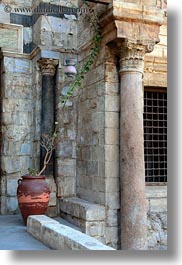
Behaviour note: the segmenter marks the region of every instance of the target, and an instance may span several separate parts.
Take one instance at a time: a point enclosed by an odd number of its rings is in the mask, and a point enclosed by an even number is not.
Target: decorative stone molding
[[[155,43],[152,41],[142,40],[144,41],[138,41],[130,40],[126,39],[122,45],[120,52],[120,57],[121,55],[120,62],[120,73],[127,71],[127,72],[130,71],[139,72],[143,73],[144,69],[144,58],[145,54],[153,51]]]
[[[37,62],[39,62],[41,69],[43,75],[55,75],[56,67],[58,64],[58,60],[52,59],[42,58]]]
[[[108,7],[106,11],[100,17],[100,23],[102,30],[102,43],[103,45],[116,40],[117,39],[121,41],[124,39],[128,38],[137,40],[141,38],[144,39],[149,39],[155,41],[155,43],[159,42],[159,36],[158,38],[160,27],[163,23],[165,18],[163,10],[160,9],[155,6],[151,6],[146,2],[145,4],[133,3],[132,4],[127,1],[121,1],[117,0],[112,2]]]

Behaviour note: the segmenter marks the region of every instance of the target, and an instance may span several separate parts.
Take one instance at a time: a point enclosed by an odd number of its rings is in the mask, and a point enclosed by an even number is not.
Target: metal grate
[[[144,91],[144,146],[145,168],[145,174],[146,182],[167,182],[167,92],[149,91]]]

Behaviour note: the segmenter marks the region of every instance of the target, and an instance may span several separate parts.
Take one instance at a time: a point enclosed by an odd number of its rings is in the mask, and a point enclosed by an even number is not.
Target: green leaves
[[[38,175],[38,171],[36,169],[32,168],[28,168],[28,172],[30,176],[37,176]]]
[[[100,46],[101,36],[101,29],[100,27],[98,18],[97,13],[94,9],[92,9],[89,3],[85,0],[83,0],[83,2],[89,9],[91,16],[89,16],[87,17],[89,21],[90,25],[94,32],[93,39],[93,47],[92,47],[88,57],[87,59],[80,70],[77,73],[74,81],[67,93],[62,99],[62,104],[64,107],[69,97],[73,96],[74,92],[75,89],[81,86],[81,85],[86,73],[90,71],[91,67],[93,64],[97,55],[98,55]]]

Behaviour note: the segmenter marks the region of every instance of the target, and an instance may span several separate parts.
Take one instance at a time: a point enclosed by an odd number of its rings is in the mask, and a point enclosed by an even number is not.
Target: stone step
[[[59,250],[116,250],[112,248],[103,244],[94,238],[91,237],[72,228],[62,224],[44,215],[33,215],[28,217],[27,226],[27,231],[37,239],[39,240],[52,249]]]
[[[105,207],[101,205],[89,202],[85,200],[81,199],[77,197],[70,197],[68,198],[64,198],[60,199],[60,211],[64,213],[66,213],[86,221],[103,221],[105,218]]]

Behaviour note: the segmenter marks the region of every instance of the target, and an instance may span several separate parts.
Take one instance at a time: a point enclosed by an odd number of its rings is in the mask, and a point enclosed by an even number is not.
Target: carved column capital
[[[38,62],[40,64],[41,70],[43,75],[55,75],[56,67],[57,64],[58,66],[58,60],[54,59],[41,58]]]
[[[155,43],[152,41],[145,40],[139,41],[141,40],[134,41],[136,40],[130,40],[128,39],[124,41],[121,47],[120,54],[120,73],[125,72],[130,72],[128,71],[134,72],[138,72],[143,73],[144,69],[144,58],[145,54],[153,51]]]

